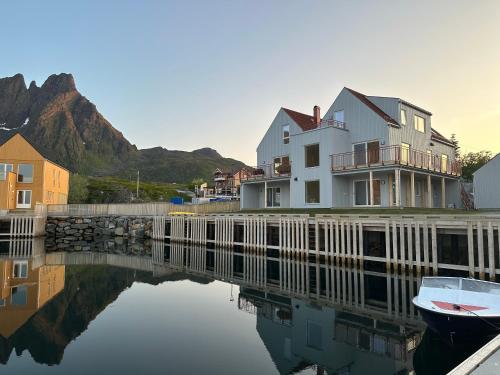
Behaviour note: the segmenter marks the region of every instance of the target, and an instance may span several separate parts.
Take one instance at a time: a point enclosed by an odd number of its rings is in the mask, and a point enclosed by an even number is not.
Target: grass
[[[136,197],[136,181],[129,180],[112,177],[88,177],[87,182],[88,195],[87,200],[90,203],[126,203],[130,201],[132,197]],[[134,201],[147,202],[168,202],[170,198],[180,196],[189,201],[189,197],[179,193],[177,190],[185,190],[186,186],[181,184],[145,182],[140,182],[139,187],[139,200]]]

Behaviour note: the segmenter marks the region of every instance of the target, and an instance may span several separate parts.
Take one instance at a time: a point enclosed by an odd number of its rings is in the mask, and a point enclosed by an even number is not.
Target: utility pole
[[[137,179],[136,194],[136,199],[140,198],[139,197],[139,177],[140,179],[139,173],[139,169],[137,172]]]

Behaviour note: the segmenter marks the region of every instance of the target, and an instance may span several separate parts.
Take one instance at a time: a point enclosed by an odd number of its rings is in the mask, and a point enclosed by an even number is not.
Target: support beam
[[[415,201],[415,174],[412,170],[410,177],[410,186],[411,190],[410,195],[411,193],[411,198],[410,203],[411,207],[415,207],[416,206]]]
[[[433,206],[432,191],[432,187],[431,176],[429,175],[427,175],[427,206],[428,208],[432,208]]]
[[[267,193],[268,195],[267,188],[267,181],[265,181],[264,186],[264,207],[267,208],[267,202],[268,198]]]
[[[397,168],[395,171],[395,189],[396,201],[396,205],[397,207],[401,207],[401,200],[400,187],[401,181],[400,177],[401,177],[399,168],[398,170]]]
[[[388,179],[389,197],[389,207],[392,207],[393,205],[394,200],[393,193],[393,186],[392,181],[393,183],[392,177],[393,179],[392,174],[389,174]]]
[[[373,172],[371,169],[369,172],[369,179],[370,197],[370,203],[369,201],[370,206],[373,206],[374,204],[374,199],[373,182]]]
[[[445,178],[443,177],[441,177],[441,208],[446,208],[446,195]]]

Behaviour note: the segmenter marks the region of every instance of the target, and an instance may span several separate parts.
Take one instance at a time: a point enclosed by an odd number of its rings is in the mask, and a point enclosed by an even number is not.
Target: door
[[[371,164],[375,164],[380,162],[380,150],[379,141],[373,141],[367,143],[368,157],[368,163]]]
[[[30,209],[31,207],[31,201],[32,191],[30,190],[18,190],[17,193],[16,208],[21,209]]]

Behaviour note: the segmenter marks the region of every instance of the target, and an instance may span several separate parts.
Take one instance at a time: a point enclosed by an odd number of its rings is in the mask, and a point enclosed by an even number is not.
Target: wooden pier
[[[304,259],[311,256],[344,265],[360,265],[366,262],[384,263],[386,268],[399,272],[412,272],[437,275],[441,269],[459,271],[484,279],[495,280],[500,272],[500,245],[499,241],[500,217],[496,216],[463,215],[431,216],[421,215],[405,216],[349,215],[320,215],[313,217],[306,215],[263,215],[226,214],[198,216],[180,215],[154,217],[153,238],[189,244],[210,244],[226,247],[239,246],[257,251],[275,250],[291,254],[296,258]]]

